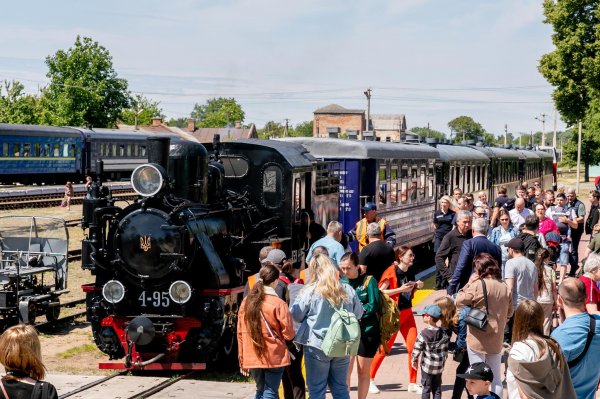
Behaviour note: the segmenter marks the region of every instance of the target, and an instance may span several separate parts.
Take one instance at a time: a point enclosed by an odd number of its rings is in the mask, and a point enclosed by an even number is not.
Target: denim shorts
[[[569,242],[565,240],[561,242],[560,247],[560,253],[558,259],[558,264],[561,265],[568,265],[569,263]]]

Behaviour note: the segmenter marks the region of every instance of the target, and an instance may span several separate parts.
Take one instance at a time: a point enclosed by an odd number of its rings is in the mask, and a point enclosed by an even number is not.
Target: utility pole
[[[364,93],[367,99],[367,106],[366,125],[366,130],[369,131],[371,130],[370,117],[370,107],[371,93],[372,89],[370,88],[368,88]]]
[[[289,133],[288,129],[289,127],[289,118],[285,118],[285,124],[284,137],[288,137]]]
[[[557,111],[558,110],[554,109],[554,123],[553,142],[553,146],[556,151],[557,141]]]
[[[581,152],[582,130],[582,122],[580,119],[578,129],[578,146],[577,159],[576,184],[576,193],[580,192],[579,191],[580,174],[581,158]]]
[[[541,145],[544,146],[545,146],[545,128],[546,116],[548,116],[547,114],[543,113],[539,115],[541,116],[539,117],[535,117],[535,119],[541,121],[542,123],[542,136]]]
[[[504,145],[507,145],[507,124],[505,124],[504,129]]]

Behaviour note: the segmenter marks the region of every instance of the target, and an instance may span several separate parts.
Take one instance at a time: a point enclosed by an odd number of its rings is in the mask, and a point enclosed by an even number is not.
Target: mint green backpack
[[[321,349],[327,357],[340,357],[353,356],[357,354],[359,346],[361,334],[359,322],[354,313],[350,312],[343,308],[343,302],[338,309],[330,301],[330,304],[334,310],[329,326],[322,343]]]

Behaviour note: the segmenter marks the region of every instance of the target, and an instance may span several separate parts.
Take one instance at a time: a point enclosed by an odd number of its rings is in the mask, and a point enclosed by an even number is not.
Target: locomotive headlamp
[[[165,187],[167,175],[164,169],[160,165],[151,163],[138,166],[133,172],[131,178],[131,183],[134,190],[141,196],[152,196],[157,194]]]
[[[192,293],[191,287],[188,283],[184,281],[178,280],[171,284],[169,290],[169,294],[171,298],[175,303],[180,304],[185,304],[190,300]]]
[[[109,280],[104,286],[102,290],[102,294],[104,299],[108,302],[112,304],[116,304],[123,300],[125,294],[125,290],[124,285],[120,282],[116,280]]]

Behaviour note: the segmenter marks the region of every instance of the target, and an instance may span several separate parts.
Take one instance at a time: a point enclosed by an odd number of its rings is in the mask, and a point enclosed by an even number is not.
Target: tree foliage
[[[109,127],[114,125],[116,120],[120,116],[123,109],[129,107],[129,98],[126,80],[118,77],[113,67],[112,60],[108,50],[90,38],[77,36],[74,46],[66,51],[60,50],[53,55],[46,58],[46,63],[49,69],[47,76],[50,80],[50,84],[43,90],[42,104],[44,109],[42,115],[42,122],[54,125],[69,125],[73,126],[90,125],[96,127]]]
[[[188,125],[188,119],[190,118],[185,117],[181,117],[179,118],[171,118],[167,123],[168,126],[173,126],[181,128],[186,128]]]
[[[226,127],[235,123],[236,121],[243,122],[245,117],[245,114],[241,106],[236,101],[234,98],[226,98],[221,97],[217,98],[211,98],[203,105],[195,104],[193,111],[191,113],[191,117],[195,119],[197,122],[198,127],[206,127],[213,128]]]
[[[431,137],[429,138],[445,139],[446,137],[444,133],[440,131],[426,127],[414,127],[410,129],[410,131],[422,137],[426,138]]]
[[[600,110],[600,42],[599,37],[600,13],[598,0],[544,0],[544,8],[545,22],[552,25],[554,31],[552,38],[555,50],[542,56],[538,69],[548,82],[554,86],[553,97],[555,106],[568,126],[575,126],[580,120],[583,124],[581,158],[585,165],[585,181],[589,181],[589,166],[600,162],[600,122],[598,114]],[[577,144],[578,136],[576,132],[564,147],[563,160],[568,164],[574,164],[577,156]]]
[[[138,113],[137,120],[138,125],[150,125],[153,117],[160,117],[164,120],[166,118],[159,106],[160,103],[147,98],[141,95],[137,95],[131,99],[131,107],[123,110],[121,117],[122,122],[128,125],[134,125],[135,121],[136,113]]]
[[[448,122],[448,126],[454,133],[453,137],[455,142],[459,142],[463,140],[477,140],[477,136],[484,136],[485,131],[481,125],[473,120],[473,118],[466,116],[460,116]],[[490,137],[483,137],[488,141],[490,140]],[[491,135],[491,139],[493,142],[493,135]]]
[[[313,122],[312,120],[310,121],[305,121],[297,124],[294,128],[292,132],[290,132],[291,135],[297,137],[312,137],[313,135]]]
[[[5,81],[0,88],[0,123],[27,124],[37,124],[39,121],[39,106],[40,102],[38,97],[24,93],[24,85],[17,81]]]
[[[259,138],[267,139],[277,137],[284,137],[285,129],[284,125],[278,122],[272,121],[268,121],[263,128],[257,131]]]

